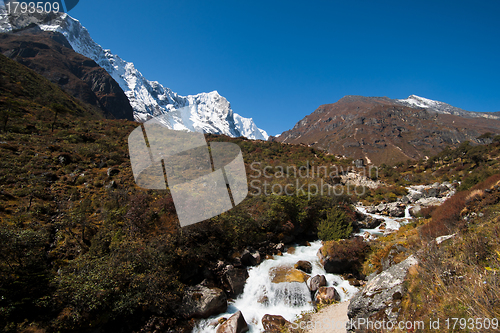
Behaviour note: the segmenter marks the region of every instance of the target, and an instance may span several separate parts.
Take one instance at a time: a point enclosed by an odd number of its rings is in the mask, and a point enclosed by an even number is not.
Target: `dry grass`
[[[500,245],[498,241],[500,234],[500,216],[498,212],[500,206],[490,207],[495,213],[486,221],[480,219],[470,224],[467,230],[463,231],[460,235],[438,246],[431,243],[420,252],[421,262],[419,266],[410,270],[407,282],[408,293],[403,301],[399,320],[422,321],[428,322],[429,318],[435,319],[439,318],[442,324],[447,318],[500,318]],[[486,332],[489,330],[473,329],[465,329],[464,332]],[[452,328],[448,330],[441,326],[440,332],[453,332]]]
[[[485,192],[483,191],[485,190],[476,189],[474,190],[473,190],[467,195],[466,199],[466,203],[471,202],[469,201],[479,200],[483,198]]]
[[[432,220],[421,228],[421,237],[428,242],[437,237],[454,233],[462,227],[461,214],[466,205],[466,199],[469,194],[468,190],[457,193],[448,199],[432,213]]]

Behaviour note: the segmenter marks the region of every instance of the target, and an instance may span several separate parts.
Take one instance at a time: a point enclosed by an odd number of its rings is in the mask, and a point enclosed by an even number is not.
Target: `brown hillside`
[[[297,123],[293,129],[285,132],[279,137],[274,139],[281,142],[297,144],[302,143],[326,150],[331,153],[344,155],[353,158],[362,158],[375,164],[393,163],[410,159],[417,159],[436,154],[447,146],[453,146],[465,141],[480,142],[477,137],[487,132],[496,133],[500,131],[500,121],[482,118],[466,118],[453,115],[439,114],[428,110],[413,108],[401,105],[386,97],[376,97],[346,96],[336,103],[323,105]]]
[[[133,110],[125,94],[116,81],[102,68],[92,60],[75,52],[62,34],[54,32],[44,32],[34,29],[12,33],[6,33],[0,34],[0,53],[24,65],[45,77],[50,81],[60,86],[64,91],[86,103],[100,108],[107,118],[125,119],[133,120]]]

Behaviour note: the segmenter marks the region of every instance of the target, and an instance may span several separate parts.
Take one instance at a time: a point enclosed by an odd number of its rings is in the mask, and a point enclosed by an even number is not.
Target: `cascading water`
[[[384,222],[386,230],[392,230],[390,231],[399,230],[400,226],[406,224],[412,218],[409,211],[413,206],[409,204],[405,209],[405,216],[401,218],[390,217],[385,215],[376,214],[367,212],[367,208],[363,206],[356,206],[356,210],[363,214],[367,215],[376,219],[382,219]],[[364,232],[368,232],[374,234],[383,234],[385,230],[382,230],[378,227],[374,229],[361,229],[359,233],[357,234],[362,236]]]
[[[326,273],[318,258],[317,253],[321,246],[321,241],[315,241],[309,246],[296,246],[294,254],[286,253],[282,256],[275,256],[271,259],[265,260],[259,265],[249,269],[249,276],[246,282],[243,293],[236,299],[230,302],[227,312],[199,322],[192,332],[215,332],[216,327],[213,323],[222,317],[228,318],[240,309],[249,326],[250,332],[258,332],[263,331],[261,319],[266,314],[283,316],[287,320],[294,322],[302,312],[313,310],[311,294],[306,283],[302,282],[284,282],[276,283],[272,282],[277,270],[293,267],[299,260],[309,261],[312,265],[311,277],[318,275],[325,275],[327,282],[327,286],[334,286],[340,295],[342,301],[348,300],[357,292],[357,288],[352,286],[338,275]]]

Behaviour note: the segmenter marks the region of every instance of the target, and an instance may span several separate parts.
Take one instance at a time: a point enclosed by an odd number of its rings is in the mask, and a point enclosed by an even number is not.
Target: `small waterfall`
[[[355,206],[356,210],[363,214],[370,216],[376,219],[381,219],[384,221],[386,229],[393,230],[399,230],[400,226],[407,224],[412,218],[410,210],[414,205],[406,205],[405,210],[405,216],[400,218],[391,217],[389,216],[371,213],[367,213],[367,207],[361,206]],[[382,230],[378,227],[374,229],[362,229],[355,235],[363,236],[364,233],[367,232],[374,235],[383,235],[385,230]]]
[[[222,317],[228,318],[238,310],[242,311],[244,317],[248,324],[251,332],[259,332],[263,331],[261,320],[265,314],[280,315],[292,322],[304,311],[310,311],[314,309],[310,292],[306,283],[298,282],[289,282],[273,283],[274,271],[292,266],[300,260],[311,261],[312,267],[311,277],[318,275],[325,275],[328,286],[335,286],[341,297],[341,301],[349,300],[357,292],[357,288],[349,285],[348,281],[343,280],[340,276],[326,273],[316,254],[321,246],[321,241],[317,241],[308,246],[297,246],[293,254],[286,253],[282,256],[276,256],[272,259],[265,260],[259,265],[249,269],[249,276],[246,282],[243,293],[236,299],[230,302],[227,312],[199,322],[193,331],[197,333],[206,332],[215,333],[213,322]]]
[[[411,219],[412,217],[410,213],[410,209],[414,206],[412,205],[407,205],[405,208],[405,214],[404,218],[407,219]]]
[[[305,283],[293,282],[288,282],[284,283],[275,284],[271,287],[271,291],[269,294],[269,300],[272,306],[281,306],[283,305],[287,307],[301,307],[309,305],[312,300],[309,289]]]

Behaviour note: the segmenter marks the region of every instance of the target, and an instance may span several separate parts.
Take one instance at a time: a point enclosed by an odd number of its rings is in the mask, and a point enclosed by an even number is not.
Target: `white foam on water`
[[[212,323],[222,317],[228,318],[240,310],[249,326],[250,332],[263,332],[262,317],[267,314],[274,315],[281,315],[287,320],[292,322],[298,318],[303,311],[313,311],[311,295],[306,283],[293,282],[273,283],[270,272],[275,268],[285,266],[292,266],[300,260],[311,261],[312,267],[311,277],[318,275],[325,275],[327,282],[327,286],[335,286],[343,301],[350,299],[358,290],[338,275],[326,273],[317,256],[318,251],[322,245],[320,241],[315,241],[309,246],[297,246],[293,254],[286,253],[281,256],[275,256],[271,259],[265,260],[258,266],[249,268],[249,276],[246,282],[243,293],[236,299],[230,302],[227,312],[201,321],[197,325],[193,331],[194,333],[208,332],[214,333],[217,327]]]

